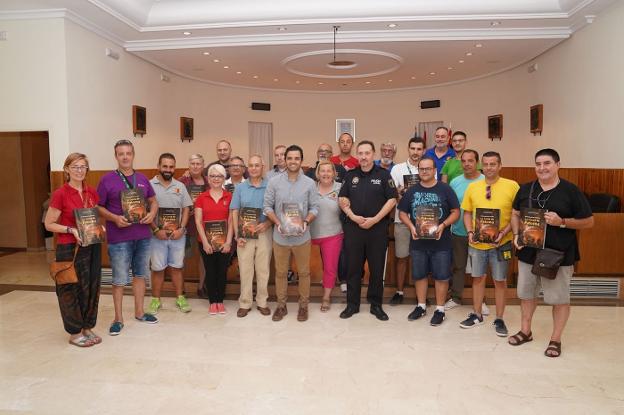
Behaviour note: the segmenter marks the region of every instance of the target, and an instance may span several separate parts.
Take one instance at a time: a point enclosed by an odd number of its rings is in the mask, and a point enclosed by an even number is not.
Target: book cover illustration
[[[158,210],[157,223],[159,228],[166,231],[167,234],[169,235],[174,231],[180,228],[181,212],[180,208],[159,208]]]
[[[203,185],[191,184],[187,187],[187,189],[189,194],[194,204],[200,194],[206,191],[206,185],[202,184]]]
[[[141,190],[137,189],[126,189],[121,192],[121,203],[124,216],[129,223],[138,223],[146,216],[147,212],[145,199]]]
[[[431,205],[421,205],[416,207],[414,220],[415,222],[416,234],[419,239],[436,239],[436,235],[439,225],[439,208]]]
[[[544,215],[547,210],[536,208],[522,208],[520,216],[521,220],[518,245],[542,249],[544,250],[547,224]]]
[[[234,193],[235,187],[235,185],[231,183],[227,183],[229,184],[225,184],[224,187],[225,190],[231,193]]]
[[[257,227],[259,224],[259,219],[261,215],[261,209],[259,208],[244,207],[239,210],[238,233],[239,237],[247,239],[258,239]]]
[[[303,234],[303,221],[302,214],[297,203],[284,203],[282,206],[282,210],[281,231],[283,235],[288,236],[297,236]]]
[[[227,231],[227,222],[223,220],[224,221],[209,221],[205,222],[204,227],[206,235],[208,241],[211,245],[214,252],[221,251],[226,241]]]
[[[88,208],[74,209],[74,214],[77,228],[80,238],[82,241],[82,246],[88,246],[93,244],[102,243],[105,241],[105,236],[104,231],[99,222],[99,214],[97,208]]]
[[[499,233],[500,221],[500,209],[476,208],[475,221],[475,240],[482,243],[494,243]]]
[[[407,189],[406,190],[420,182],[420,179],[419,174],[404,174],[403,177],[404,189]]]

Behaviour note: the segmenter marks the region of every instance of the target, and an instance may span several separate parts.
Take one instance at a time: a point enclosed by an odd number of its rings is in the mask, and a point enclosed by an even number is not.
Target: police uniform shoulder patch
[[[359,180],[359,177],[358,176],[354,176],[352,179],[352,184],[358,184]]]
[[[393,179],[388,179],[388,184],[390,188],[395,188],[395,184]]]

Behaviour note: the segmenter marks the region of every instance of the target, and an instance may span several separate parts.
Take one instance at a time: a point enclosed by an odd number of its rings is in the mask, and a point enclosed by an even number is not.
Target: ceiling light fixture
[[[258,79],[258,75],[254,75],[253,77],[254,79]]]
[[[338,30],[341,27],[336,25],[333,28],[333,60],[326,65],[333,69],[348,69],[352,68],[357,64],[353,61],[345,60],[336,60],[336,37]]]
[[[454,70],[454,67],[450,66],[446,68],[449,70]]]
[[[237,72],[235,73],[239,75],[243,73],[241,71],[237,71]]]
[[[462,60],[457,61],[461,64],[462,64],[466,61]]]
[[[273,80],[274,82],[278,82],[280,80],[278,78],[274,78]]]
[[[389,28],[394,28],[398,26],[397,24],[393,23],[389,24],[388,25]]]
[[[213,62],[218,63],[221,61],[218,59],[213,59]]]
[[[436,72],[431,72],[428,74],[432,76],[436,75]]]
[[[388,79],[387,83],[388,82],[393,82],[393,80],[392,79]]]
[[[210,52],[206,51],[202,53],[204,54],[203,55],[207,56],[210,55]]]
[[[499,21],[492,21],[491,23],[490,21],[490,26],[494,26],[493,27],[501,25],[501,22]]]
[[[483,45],[480,43],[476,43],[478,44],[475,44],[476,49],[477,48],[481,48]]]
[[[287,29],[287,27],[280,27],[279,26],[278,31],[286,31]]]
[[[186,31],[182,33],[184,34],[182,35],[188,36],[192,34],[191,32],[187,31]]]
[[[318,85],[322,85],[325,83],[322,82],[318,82]]]
[[[411,79],[414,80],[417,78],[414,76],[412,76]]]
[[[471,56],[474,54],[471,52],[466,52],[465,56],[466,55],[467,56]]]
[[[229,66],[225,65],[227,66],[223,66],[224,69],[229,69]]]
[[[371,81],[366,81],[365,84],[371,84]]]
[[[300,84],[302,82],[298,80],[294,82],[297,84]]]

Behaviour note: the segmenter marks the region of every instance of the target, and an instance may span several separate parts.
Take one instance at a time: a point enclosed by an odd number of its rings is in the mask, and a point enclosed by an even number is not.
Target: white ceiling
[[[1,0],[0,5],[0,21],[8,19],[65,17],[111,40],[119,46],[161,67],[164,71],[206,82],[251,88],[329,92],[338,91],[368,91],[423,87],[464,81],[500,72],[527,62],[572,35],[575,31],[592,22],[600,12],[616,0],[342,0],[275,0],[271,1],[249,0]],[[337,59],[355,61],[355,68],[334,70],[326,65],[333,60],[333,28],[340,25],[337,36]]]

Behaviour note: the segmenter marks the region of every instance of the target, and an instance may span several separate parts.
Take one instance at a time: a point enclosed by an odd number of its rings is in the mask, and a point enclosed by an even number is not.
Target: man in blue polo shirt
[[[438,177],[442,177],[441,171],[446,161],[455,157],[456,153],[448,144],[449,135],[447,127],[442,126],[437,128],[434,134],[435,143],[434,147],[430,148],[425,152],[424,156],[432,158],[435,162]]]

